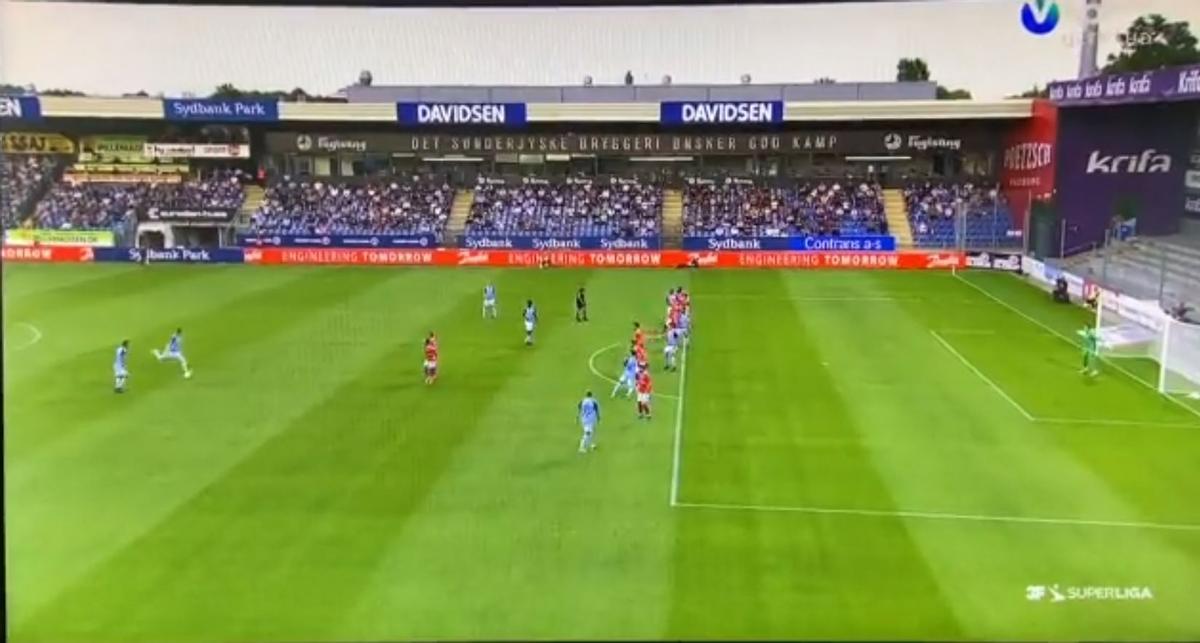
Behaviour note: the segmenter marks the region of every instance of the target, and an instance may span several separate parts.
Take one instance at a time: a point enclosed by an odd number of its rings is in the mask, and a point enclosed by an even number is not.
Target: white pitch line
[[[935,331],[931,330],[933,337],[964,364],[969,369],[982,380],[1025,417],[1028,421],[1034,421],[1035,417],[1026,410],[994,382],[968,360],[939,334]]]
[[[31,347],[41,341],[43,334],[36,326],[26,322],[15,322],[13,326],[20,326],[28,329],[31,333],[31,339],[24,343],[19,345],[10,347],[10,350],[14,351],[20,351]]]
[[[1117,426],[1133,426],[1175,428],[1195,428],[1200,429],[1200,424],[1192,423],[1159,422],[1155,421],[1100,419],[1064,418],[1044,418],[1038,417],[1033,420],[1038,423],[1059,424],[1083,424]]]
[[[936,332],[943,334],[953,335],[986,336],[992,336],[998,333],[992,329],[968,329],[944,328],[942,329],[936,329]]]
[[[674,432],[672,467],[672,475],[669,500],[670,506],[677,506],[680,482],[681,460],[681,449],[685,383],[686,377],[687,350],[686,345],[681,352],[680,363],[679,394],[677,398],[677,403]]]
[[[1126,528],[1200,532],[1200,524],[1169,523],[1062,518],[1029,517],[1019,516],[947,513],[941,512],[872,510],[862,509],[795,506],[747,505],[680,502],[674,506],[683,508],[813,514],[892,518],[1024,524]]]
[[[1077,345],[1076,341],[1024,312],[956,273],[954,277],[963,283],[1030,322],[1056,336],[1073,346]],[[1155,392],[1159,393],[1157,386],[1145,380],[1110,360],[1102,357],[1103,361],[1110,366],[1134,380],[1141,383]],[[1165,396],[1170,401],[1194,415],[1200,416],[1200,411],[1170,396]]]
[[[588,367],[592,374],[607,382],[616,385],[618,380],[610,377],[599,371],[595,365],[595,361],[598,356],[605,352],[621,346],[621,343],[615,343],[596,350],[588,357]],[[654,393],[654,397],[670,399],[676,399],[677,396],[663,393]]]

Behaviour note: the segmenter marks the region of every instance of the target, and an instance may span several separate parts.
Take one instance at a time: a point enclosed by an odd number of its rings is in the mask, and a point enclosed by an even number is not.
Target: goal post
[[[1159,391],[1168,394],[1181,394],[1193,398],[1200,398],[1200,326],[1179,321],[1168,317],[1163,336],[1160,364]]]
[[[1157,390],[1165,394],[1200,397],[1200,327],[1173,319],[1162,310],[1156,302],[1141,300],[1105,289],[1101,291],[1097,301],[1095,327],[1101,356],[1107,359],[1138,358],[1153,360],[1158,366]]]

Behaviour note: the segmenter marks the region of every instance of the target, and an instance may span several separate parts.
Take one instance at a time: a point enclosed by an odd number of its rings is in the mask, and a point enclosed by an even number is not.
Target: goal
[[[1157,389],[1164,394],[1179,394],[1200,398],[1200,326],[1178,321],[1166,314],[1155,302],[1136,299],[1119,293],[1103,290],[1097,303],[1096,328],[1101,356],[1108,358],[1140,358],[1154,360],[1158,365]]]

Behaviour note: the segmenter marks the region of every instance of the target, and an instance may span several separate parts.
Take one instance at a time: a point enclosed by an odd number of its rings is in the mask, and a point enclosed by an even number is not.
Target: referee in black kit
[[[577,292],[575,299],[575,322],[588,322],[586,295],[584,287],[580,287]]]

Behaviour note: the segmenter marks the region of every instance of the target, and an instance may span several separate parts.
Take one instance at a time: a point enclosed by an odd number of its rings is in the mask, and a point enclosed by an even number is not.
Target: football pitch
[[[3,278],[6,544],[9,638],[18,641],[208,641],[655,638],[984,639],[1193,639],[1200,635],[1200,502],[1200,408],[1155,393],[1153,363],[1107,362],[1097,378],[1082,377],[1074,333],[1091,318],[1006,274],[847,272],[58,266],[6,265]],[[637,421],[633,401],[609,396],[634,321],[659,326],[667,290],[680,284],[692,293],[694,336],[679,374],[662,372],[661,343],[649,346],[656,390],[653,421]],[[602,401],[597,451],[580,456],[575,406],[588,389]],[[151,356],[180,325],[194,378]],[[421,340],[432,329],[441,339],[440,378],[432,387],[421,382]],[[112,393],[112,352],[123,338],[131,340],[130,389],[124,396]],[[519,309],[530,298],[542,315],[535,347],[524,347]],[[481,290],[491,280],[499,289],[500,319],[481,319]],[[574,322],[573,293],[588,289],[591,322]]]

